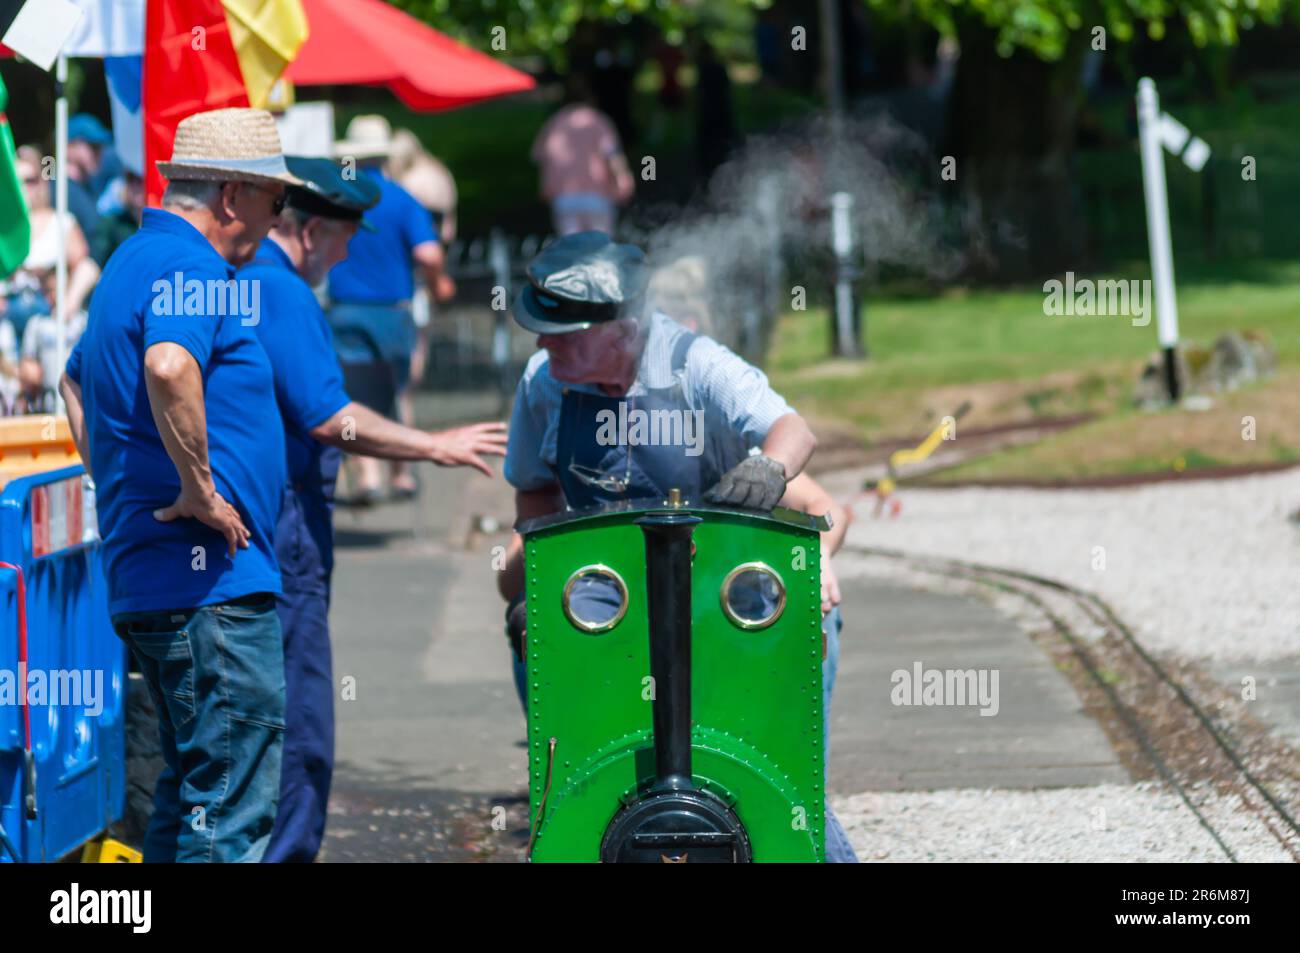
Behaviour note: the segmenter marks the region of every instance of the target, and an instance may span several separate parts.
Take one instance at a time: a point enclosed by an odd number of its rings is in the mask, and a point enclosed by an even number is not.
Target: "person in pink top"
[[[633,194],[634,182],[615,127],[609,118],[593,106],[590,89],[583,77],[576,75],[569,80],[568,103],[552,116],[538,133],[532,148],[532,159],[540,166],[540,190],[542,198],[551,204],[554,229],[560,236],[591,230],[613,233],[619,205],[625,204]]]

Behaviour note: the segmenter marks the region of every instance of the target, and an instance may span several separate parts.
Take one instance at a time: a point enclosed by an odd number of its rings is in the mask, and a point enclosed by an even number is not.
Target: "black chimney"
[[[636,520],[645,535],[646,558],[647,611],[650,641],[650,664],[654,690],[653,719],[656,766],[656,789],[684,790],[692,787],[691,738],[691,552],[693,531],[701,518],[685,514],[655,513]]]

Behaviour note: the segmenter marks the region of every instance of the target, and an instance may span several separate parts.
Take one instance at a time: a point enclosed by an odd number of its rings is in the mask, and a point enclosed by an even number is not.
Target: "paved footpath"
[[[338,549],[331,617],[336,681],[355,677],[355,699],[337,702],[337,772],[323,861],[515,860],[525,848],[526,804],[522,716],[514,692],[491,564],[491,546],[505,543],[503,534],[466,544],[472,513],[495,512],[505,522],[511,497],[480,475],[425,466],[419,471],[424,489],[417,503],[387,504],[363,511],[342,509],[336,518]]]
[[[332,620],[336,679],[354,698],[338,701],[338,769],[323,860],[331,862],[405,860],[519,860],[526,842],[526,803],[522,716],[514,696],[491,563],[492,547],[505,543],[505,534],[469,534],[473,517],[485,514],[509,525],[513,498],[501,481],[427,466],[420,471],[424,489],[418,502],[340,511]],[[863,858],[891,859],[924,832],[891,825],[915,805],[887,801],[933,791],[1017,791],[1127,785],[1126,777],[1098,725],[1083,713],[1072,689],[1043,652],[1013,624],[976,596],[920,592],[894,582],[857,575],[846,559],[844,584],[846,628],[831,727],[831,791]],[[998,713],[982,717],[976,707],[896,706],[891,701],[894,671],[928,668],[998,670]],[[978,830],[981,807],[974,805],[964,829]]]

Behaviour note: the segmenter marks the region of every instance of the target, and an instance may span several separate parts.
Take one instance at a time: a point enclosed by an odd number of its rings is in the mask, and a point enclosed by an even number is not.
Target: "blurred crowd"
[[[85,328],[91,295],[114,251],[139,228],[146,201],[142,169],[126,163],[115,147],[112,132],[95,116],[82,112],[69,120],[67,155],[67,211],[60,223],[56,210],[55,160],[34,144],[19,147],[16,164],[31,225],[31,250],[18,270],[0,283],[0,416],[54,412],[62,358],[66,360]],[[353,238],[347,260],[335,268],[319,291],[327,307],[344,369],[376,356],[390,365],[391,417],[411,423],[410,388],[424,377],[432,316],[457,291],[446,264],[446,246],[457,238],[457,186],[450,170],[408,129],[395,129],[380,115],[355,116],[334,148],[335,157],[355,162],[358,173],[382,184],[383,198],[370,217],[376,227]],[[529,157],[537,168],[539,198],[548,206],[556,236],[587,230],[615,233],[620,212],[634,197],[636,177],[624,153],[632,123],[611,78],[619,61],[597,50],[565,79],[563,100],[537,133]],[[676,77],[687,58],[661,56],[665,96],[679,106],[683,95]],[[711,98],[723,103],[700,128],[717,131],[731,128],[726,89]],[[358,486],[363,495],[380,491],[378,464],[362,463]],[[390,476],[390,489],[402,493],[416,489],[405,467],[398,463]],[[726,146],[713,141],[701,143],[706,168],[720,162]],[[61,252],[67,278],[58,321],[57,272]]]
[[[55,390],[61,370],[56,295],[56,277],[60,254],[59,225],[63,230],[63,255],[67,270],[62,357],[66,357],[84,329],[89,297],[110,254],[137,228],[144,199],[140,170],[126,168],[115,153],[110,132],[95,117],[80,113],[69,121],[67,165],[68,210],[61,223],[55,210],[54,162],[31,144],[17,149],[16,169],[28,210],[31,233],[30,251],[19,269],[0,284],[0,416],[53,412],[56,403]]]
[[[110,257],[139,227],[146,202],[142,170],[125,164],[114,145],[112,133],[93,115],[79,113],[69,120],[67,159],[67,210],[60,224],[56,208],[55,160],[33,144],[17,149],[16,168],[30,220],[31,250],[19,268],[0,284],[0,416],[54,412],[61,354],[65,360],[85,329],[90,298]],[[402,340],[389,356],[407,363],[395,373],[398,403],[409,417],[403,384],[422,377],[427,325],[437,301],[452,297],[455,288],[445,271],[441,246],[455,237],[457,193],[452,173],[406,129],[393,130],[380,116],[363,116],[354,121],[336,151],[357,161],[361,174],[382,178],[389,186],[385,210],[420,219],[403,233],[380,236],[406,242],[394,273],[374,275],[354,268],[353,297],[403,305],[399,329],[375,331],[380,351],[385,337]],[[63,347],[59,348],[57,273],[61,248],[67,276],[63,303]],[[424,282],[410,283],[411,267],[422,267],[414,247],[424,242],[435,242],[439,250],[425,254]]]

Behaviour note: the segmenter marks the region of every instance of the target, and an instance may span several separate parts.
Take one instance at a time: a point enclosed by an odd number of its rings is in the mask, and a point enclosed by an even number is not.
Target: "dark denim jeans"
[[[823,747],[825,764],[828,770],[829,756],[829,730],[832,692],[837,673],[840,653],[840,634],[843,624],[840,610],[837,605],[824,617],[822,627],[827,639],[826,657],[823,664],[824,720]],[[857,863],[858,859],[839,820],[827,802],[826,807],[826,862],[831,863]]]
[[[145,862],[259,862],[272,832],[280,785],[285,696],[281,631],[273,595],[260,593],[229,602],[195,608],[118,614],[113,619],[115,630],[134,653],[158,711],[161,745],[165,766],[158,781],[144,847]]]
[[[360,329],[367,333],[385,359],[391,363],[397,393],[401,393],[409,384],[411,358],[416,342],[416,330],[409,304],[397,304],[333,302],[329,314],[332,329]],[[345,363],[349,360],[367,360],[371,355],[363,354],[340,353],[340,357]]]

